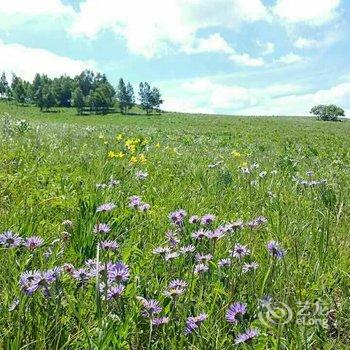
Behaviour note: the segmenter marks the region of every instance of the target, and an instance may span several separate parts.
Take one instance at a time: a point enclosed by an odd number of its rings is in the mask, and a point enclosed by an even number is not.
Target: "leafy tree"
[[[84,95],[84,96],[88,96],[93,89],[94,88],[96,88],[96,83],[95,76],[93,72],[89,70],[84,70],[84,71],[79,74],[81,75],[76,76],[75,79],[76,84],[77,84],[82,91]]]
[[[335,105],[331,104],[332,105],[318,105],[313,107],[310,111],[311,114],[316,115],[318,119],[326,121],[338,121],[340,116],[345,116],[345,113],[343,109]]]
[[[11,86],[12,91],[15,101],[21,104],[25,103],[27,96],[27,91],[24,83],[23,80],[15,75],[13,75]]]
[[[129,83],[128,83],[126,88],[127,102],[127,109],[130,110],[135,104],[135,97],[133,88],[131,84]]]
[[[55,92],[57,99],[58,106],[63,107],[70,107],[71,105],[72,94],[74,87],[74,81],[69,77],[65,75],[62,76],[53,80],[53,88]]]
[[[79,115],[81,115],[83,111],[85,105],[85,101],[84,96],[82,91],[78,86],[74,91],[72,95],[72,100],[73,104],[72,105],[77,108],[77,111]]]
[[[108,83],[104,83],[91,92],[88,99],[88,103],[90,107],[91,110],[95,111],[96,114],[100,112],[105,115],[114,104],[115,91],[112,86]]]
[[[8,97],[9,87],[9,85],[7,81],[5,72],[4,72],[1,77],[0,80],[0,96],[6,98]]]
[[[163,102],[162,97],[161,99],[161,94],[158,88],[154,87],[151,92],[151,98],[152,108],[156,109],[158,110],[160,106]]]
[[[53,107],[57,104],[57,100],[53,86],[51,82],[48,82],[42,87],[40,100],[39,101],[39,106],[42,111],[44,107],[47,111],[48,110]]]
[[[158,88],[154,87],[151,89],[150,85],[146,82],[144,83],[140,82],[139,96],[140,100],[141,108],[145,110],[147,114],[151,112],[154,108],[158,109],[161,103],[162,104],[163,103],[160,92]]]
[[[121,111],[121,113],[125,113],[127,111],[128,105],[128,99],[127,90],[124,82],[122,78],[119,81],[118,87],[117,90],[117,100],[119,104],[119,107]]]

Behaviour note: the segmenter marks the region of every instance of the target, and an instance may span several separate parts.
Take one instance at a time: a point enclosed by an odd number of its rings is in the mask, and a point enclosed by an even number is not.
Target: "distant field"
[[[0,235],[0,334],[0,348],[13,349],[349,349],[350,272],[350,123],[321,122],[311,118],[214,116],[170,113],[145,116],[137,109],[133,115],[77,116],[72,108],[53,113],[40,113],[36,107],[19,107],[1,102],[0,107],[1,148],[0,159],[0,232],[13,231]],[[189,219],[195,215],[203,222],[190,223]],[[101,208],[104,203],[112,203],[116,206]]]

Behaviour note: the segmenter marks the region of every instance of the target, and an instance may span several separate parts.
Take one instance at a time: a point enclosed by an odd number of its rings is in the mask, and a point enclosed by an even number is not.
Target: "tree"
[[[63,107],[70,107],[71,105],[72,94],[74,86],[74,81],[68,76],[64,75],[62,76],[54,79],[53,82],[53,88],[55,92],[57,99],[58,106]]]
[[[91,110],[95,111],[95,113],[103,112],[102,113],[102,114],[106,114],[109,110],[109,108],[113,107],[114,103],[115,90],[113,88],[109,83],[105,83],[103,84],[102,84],[94,90],[92,91],[88,98],[88,103],[90,107]]]
[[[55,93],[53,88],[52,83],[47,83],[43,86],[42,91],[42,93],[41,106],[39,106],[41,110],[44,108],[47,110],[48,110],[52,107],[54,107],[57,103],[57,101]]]
[[[27,92],[23,80],[15,75],[13,75],[11,86],[12,91],[15,101],[21,104],[23,104],[26,100],[27,96]]]
[[[82,91],[84,96],[88,96],[93,89],[94,88],[96,88],[96,83],[95,76],[93,72],[89,70],[84,70],[84,71],[79,74],[81,75],[76,76],[75,79],[76,84],[79,86]]]
[[[83,111],[85,104],[84,96],[82,91],[78,86],[74,91],[72,95],[72,100],[73,104],[72,105],[77,108],[77,111],[79,115],[81,115]]]
[[[125,84],[122,78],[119,81],[119,83],[117,89],[117,100],[119,104],[119,107],[120,109],[123,114],[126,112],[128,104],[128,100],[127,91]]]
[[[141,108],[145,110],[147,114],[153,110],[154,108],[158,109],[161,103],[162,104],[163,103],[160,92],[158,88],[154,87],[151,89],[150,85],[146,82],[144,83],[140,82],[140,88],[139,92]]]
[[[317,116],[317,119],[327,121],[338,121],[340,116],[345,116],[345,113],[343,109],[335,105],[331,104],[332,105],[318,105],[313,107],[310,111],[310,113]]]
[[[130,110],[135,104],[135,97],[133,88],[131,84],[129,83],[128,83],[126,88],[127,102],[127,109]]]
[[[9,86],[9,85],[6,78],[6,74],[4,73],[3,73],[0,79],[0,97],[4,98],[8,98]]]
[[[161,99],[161,94],[158,88],[154,87],[151,92],[151,98],[152,108],[154,108],[158,110],[160,106],[163,102],[162,97]]]

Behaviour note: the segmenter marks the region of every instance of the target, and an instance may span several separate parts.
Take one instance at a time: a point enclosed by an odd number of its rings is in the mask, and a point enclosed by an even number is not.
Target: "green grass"
[[[350,345],[349,333],[350,285],[349,235],[350,209],[350,123],[321,122],[308,118],[242,117],[191,115],[172,113],[146,116],[135,110],[133,115],[77,116],[72,108],[55,113],[41,113],[35,107],[20,107],[0,102],[0,115],[10,114],[1,118],[0,231],[11,230],[23,237],[38,235],[44,238],[44,245],[31,252],[24,247],[1,248],[0,297],[0,349],[235,349],[234,338],[249,327],[259,328],[261,334],[250,344],[240,345],[241,349],[348,349]],[[20,290],[19,277],[26,270],[44,270],[70,263],[79,268],[97,255],[101,263],[122,261],[130,267],[130,277],[121,298],[106,302],[96,287],[96,278],[91,278],[83,287],[64,270],[57,281],[49,285],[50,297],[45,297],[41,289],[28,296]],[[199,228],[188,223],[189,216],[215,213],[216,219],[211,228],[240,219],[246,222],[262,215],[269,221],[254,231],[248,228],[226,235],[215,244],[208,239],[197,242],[190,235]],[[190,255],[167,261],[152,253],[154,247],[167,245],[166,233],[169,229],[177,232],[180,246],[194,244],[197,252],[212,253],[213,259],[208,263],[209,271],[199,276],[193,275],[194,257]],[[170,323],[159,328],[150,327],[150,322],[141,315],[141,304],[138,297],[158,300],[163,308],[161,315],[170,317]],[[260,301],[267,294],[276,302],[287,304],[294,316],[288,323],[282,314],[275,315],[274,322],[262,322],[259,312],[266,318],[266,310],[261,308]],[[232,257],[232,267],[220,270],[216,265],[220,259],[227,258],[236,243],[248,245],[251,254],[240,260]],[[168,284],[174,278],[181,278],[188,283],[187,291],[174,302],[162,294]],[[237,301],[247,304],[247,313],[236,325],[228,324],[224,317],[229,306]],[[186,317],[206,313],[208,317],[193,336],[184,335]],[[287,252],[282,260],[272,259],[265,246],[269,240],[277,240]],[[188,214],[182,227],[177,229],[169,222],[168,213],[184,208]],[[294,178],[308,179],[306,171],[314,171],[314,179],[327,179],[327,184],[311,187],[299,186]],[[128,208],[129,198],[137,194],[152,208],[144,213]],[[119,248],[114,252],[97,251],[98,242],[103,239],[117,240]],[[321,324],[307,325],[303,321],[301,306],[308,302],[314,308],[306,320],[318,319]],[[99,222],[109,223],[112,232],[104,235],[93,234],[93,226]],[[116,209],[110,213],[96,213],[96,207],[107,202],[116,203]],[[95,184],[108,182],[111,176],[121,182],[114,188],[98,189]],[[242,263],[255,261],[260,265],[255,272],[242,273]],[[140,139],[133,154],[124,146],[128,139]],[[145,181],[136,180],[135,174],[137,170],[147,171],[149,175]],[[246,175],[239,169],[255,163],[260,166]],[[30,126],[28,130],[15,124],[18,119],[26,119]],[[123,159],[107,157],[110,151],[126,154]],[[73,222],[73,228],[61,226],[67,218]],[[16,298],[20,301],[14,311],[8,308]],[[147,160],[143,165],[138,162],[142,153]],[[133,156],[137,156],[137,164],[129,163]],[[258,176],[263,171],[268,172],[265,177]],[[319,301],[323,309],[315,309]]]

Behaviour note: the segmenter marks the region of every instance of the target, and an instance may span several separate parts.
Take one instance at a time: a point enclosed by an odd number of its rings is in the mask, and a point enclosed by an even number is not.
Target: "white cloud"
[[[0,27],[13,27],[26,22],[34,20],[39,23],[44,20],[51,18],[59,19],[66,18],[73,18],[75,11],[71,6],[65,5],[59,0],[0,0],[0,16],[1,18]]]
[[[297,38],[294,43],[294,46],[299,49],[313,49],[317,48],[328,47],[339,41],[342,38],[343,34],[338,30],[334,29],[329,31],[320,39],[309,38],[301,37]]]
[[[95,38],[102,30],[111,29],[117,36],[125,39],[128,49],[133,53],[140,54],[148,58],[162,54],[168,50],[183,48],[188,50],[197,39],[197,33],[200,29],[213,28],[218,26],[234,28],[245,22],[250,22],[269,19],[269,14],[261,0],[215,0],[151,0],[147,1],[131,0],[127,1],[117,0],[86,0],[80,4],[80,9],[71,29],[72,34],[85,36],[89,38]],[[197,42],[198,50],[204,49],[208,42]],[[209,45],[218,45],[218,38],[212,37]]]
[[[310,108],[315,105],[320,104],[329,104],[334,103],[339,105],[345,109],[348,117],[350,113],[350,76],[343,82],[326,89],[318,90],[317,89],[312,92],[305,90],[305,86],[290,83],[286,84],[276,84],[268,85],[258,88],[249,88],[244,86],[225,84],[208,77],[209,78],[198,78],[186,81],[182,83],[174,82],[172,86],[168,84],[168,91],[165,92],[165,109],[187,112],[214,113],[239,114],[248,115],[308,115]],[[172,96],[170,104],[167,103],[167,93]]]
[[[264,55],[269,55],[273,53],[275,49],[275,44],[271,42],[261,43],[263,42],[257,41],[257,44],[262,50],[261,54]]]
[[[229,59],[232,61],[238,64],[253,67],[260,67],[264,65],[265,63],[263,59],[261,58],[254,58],[250,56],[250,55],[246,53],[242,54],[238,54],[236,53],[231,55],[230,54]]]
[[[44,49],[31,48],[17,44],[5,44],[0,39],[0,63],[1,71],[5,71],[7,74],[14,73],[27,80],[32,80],[36,72],[47,74],[52,77],[56,77],[62,74],[74,75],[79,73],[84,69],[95,69],[97,65],[92,61],[86,61],[76,60],[66,57],[57,55]]]
[[[278,17],[283,21],[289,23],[297,23],[302,22],[306,24],[313,25],[320,25],[328,22],[334,19],[338,14],[337,10],[342,0],[278,0],[272,10],[274,14]]]
[[[300,37],[294,42],[294,46],[297,48],[302,49],[306,48],[310,48],[318,46],[319,42],[317,40],[313,39],[311,39]]]
[[[298,63],[302,61],[303,59],[302,57],[293,53],[290,53],[285,55],[280,57],[280,58],[276,60],[276,62],[284,64],[289,64]]]

